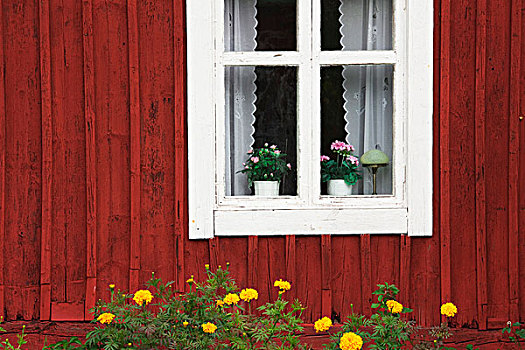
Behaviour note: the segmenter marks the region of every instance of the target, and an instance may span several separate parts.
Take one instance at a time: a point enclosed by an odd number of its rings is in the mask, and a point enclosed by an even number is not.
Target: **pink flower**
[[[253,149],[251,149],[248,151],[248,155],[249,154],[253,153]]]
[[[321,162],[330,160],[330,157],[323,155],[320,157],[320,160]]]
[[[288,162],[287,167],[291,170],[292,167],[290,163],[289,164]]]
[[[352,164],[359,165],[359,161],[357,157],[353,156],[349,156],[348,158],[348,162],[349,160]]]
[[[275,145],[270,146],[271,149],[275,149],[278,147]]]
[[[331,149],[334,150],[340,150],[344,147],[345,143],[337,140],[335,141],[331,144]]]
[[[250,160],[254,163],[258,163],[259,161],[259,157],[251,157]]]
[[[273,177],[273,173],[270,173],[270,176]]]
[[[273,153],[278,154],[282,153],[280,152],[282,151],[277,150]]]

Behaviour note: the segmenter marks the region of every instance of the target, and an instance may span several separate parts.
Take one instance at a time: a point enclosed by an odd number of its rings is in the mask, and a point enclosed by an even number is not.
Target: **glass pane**
[[[227,196],[254,195],[254,187],[250,180],[280,181],[279,195],[297,195],[297,67],[256,67],[252,66],[240,67],[225,67],[226,113],[226,158],[226,187],[225,191]],[[262,154],[258,153],[261,148],[268,149]]]
[[[322,157],[321,161],[322,175],[322,194],[327,194],[328,186],[328,180],[347,179],[350,183],[355,182],[348,194],[357,195],[368,195],[373,194],[373,172],[376,168],[376,194],[392,194],[392,167],[391,163],[393,142],[393,67],[389,65],[348,65],[346,66],[321,67],[321,155],[330,159]],[[373,151],[371,158],[373,163],[363,167],[361,155],[371,150],[379,150],[386,155]],[[378,157],[382,155],[383,159],[378,161]],[[384,160],[385,155],[389,161]]]
[[[296,0],[225,0],[225,51],[295,51],[297,47],[296,42]]]
[[[321,46],[322,50],[344,50],[348,51],[363,50],[392,50],[392,25],[393,19],[392,0],[322,0],[321,39]]]

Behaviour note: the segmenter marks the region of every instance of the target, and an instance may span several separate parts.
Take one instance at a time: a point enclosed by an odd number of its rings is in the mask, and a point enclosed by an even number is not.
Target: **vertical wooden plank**
[[[451,193],[450,188],[450,157],[449,153],[450,107],[450,5],[450,0],[443,0],[441,4],[441,60],[440,65],[441,69],[440,90],[441,99],[440,104],[440,158],[441,162],[440,167],[441,172],[440,177],[441,198],[440,203],[440,216],[441,220],[440,225],[440,248],[441,266],[440,270],[441,282],[441,300],[448,300],[451,298],[450,237],[450,200]]]
[[[363,314],[367,315],[371,315],[372,290],[371,269],[372,264],[371,257],[371,253],[370,234],[365,234],[360,236],[361,269],[361,279],[362,301],[362,309]]]
[[[93,7],[92,0],[83,0],[82,5],[83,41],[83,50],[84,64],[83,68],[84,76],[84,85],[85,99],[84,106],[85,128],[86,152],[86,193],[87,213],[86,228],[87,232],[86,251],[86,288],[85,311],[85,320],[91,319],[89,309],[94,307],[96,298],[96,275],[97,277],[96,236],[97,232],[96,207],[97,200],[96,193],[96,164],[95,125],[95,95],[94,76],[93,37],[93,24],[92,15]]]
[[[521,70],[522,30],[522,18],[523,4],[522,0],[516,0],[512,2],[511,25],[511,41],[510,94],[509,142],[509,149],[508,198],[509,202],[508,206],[509,224],[509,296],[509,319],[513,321],[519,320],[519,224],[518,217],[519,212],[518,205],[519,177],[520,141],[519,125],[520,121],[521,103],[520,99],[521,87],[521,82],[520,78]]]
[[[6,166],[5,157],[6,130],[5,107],[5,65],[4,54],[3,5],[3,0],[0,0],[0,317],[5,317],[4,276],[4,260],[5,238],[5,164]]]
[[[296,239],[295,235],[288,235],[285,239],[285,257],[286,273],[286,277],[291,283],[295,283],[296,279]],[[290,294],[292,298],[296,298],[296,290],[292,289]]]
[[[50,23],[49,2],[44,0],[39,1],[39,28],[40,50],[41,106],[42,140],[42,197],[41,201],[42,209],[41,246],[40,287],[41,296],[40,301],[40,320],[50,320],[51,308],[51,245],[52,223],[52,159],[53,155],[52,144],[52,118],[51,95],[51,60],[50,37]]]
[[[209,239],[208,242],[210,261],[210,268],[213,270],[217,269],[220,264],[220,250],[219,237],[214,237],[213,239]]]
[[[332,292],[331,288],[332,280],[332,240],[330,235],[322,235],[321,238],[321,281],[322,293],[321,297],[322,299],[321,304],[322,316],[331,317],[332,313]]]
[[[5,65],[4,69],[5,79],[5,119],[6,123],[5,158],[5,240],[4,261],[5,307],[8,319],[38,319],[40,310],[40,233],[42,216],[41,211],[41,170],[42,142],[41,123],[39,53],[38,1],[10,2],[4,1],[4,38]]]
[[[410,296],[410,277],[411,273],[410,269],[411,263],[411,238],[407,235],[400,235],[400,272],[399,270],[400,277],[400,283],[401,297],[402,303],[408,304]]]
[[[486,92],[486,83],[487,19],[487,0],[477,0],[476,29],[476,95],[475,118],[475,156],[476,180],[475,184],[476,198],[476,265],[477,283],[476,287],[477,295],[477,306],[479,329],[486,329],[487,325],[487,305],[488,301],[487,292],[487,280],[486,221],[486,197],[485,174],[485,160],[486,148],[485,144]]]
[[[183,288],[185,279],[184,278],[185,271],[184,264],[184,252],[185,242],[188,238],[187,205],[187,169],[186,126],[185,122],[186,114],[186,92],[185,29],[185,0],[173,0],[174,21],[174,90],[175,145],[175,186],[176,204],[175,233],[176,237],[175,242],[176,246],[175,250],[177,263],[175,281],[177,281],[179,290]]]
[[[247,282],[250,288],[254,288],[257,284],[258,274],[258,256],[259,244],[257,236],[248,236],[248,250],[247,261],[248,271]]]
[[[141,226],[141,169],[140,130],[141,126],[140,115],[140,97],[139,90],[140,86],[139,67],[139,49],[137,0],[127,0],[128,27],[129,72],[130,114],[130,143],[131,147],[130,152],[131,182],[131,220],[130,269],[129,288],[131,292],[135,290],[139,287],[138,272],[141,263],[140,248]]]

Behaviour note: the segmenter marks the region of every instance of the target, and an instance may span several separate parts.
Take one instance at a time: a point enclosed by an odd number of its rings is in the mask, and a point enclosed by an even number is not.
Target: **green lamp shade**
[[[363,166],[369,166],[376,165],[383,166],[388,164],[390,160],[389,159],[389,158],[386,154],[381,151],[376,149],[372,149],[363,154],[360,159]]]

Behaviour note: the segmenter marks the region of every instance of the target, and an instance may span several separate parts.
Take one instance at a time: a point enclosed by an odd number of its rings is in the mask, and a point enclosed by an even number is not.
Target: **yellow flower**
[[[215,332],[217,328],[217,326],[209,322],[202,325],[202,328],[205,333],[210,333],[210,334]]]
[[[274,282],[274,287],[278,287],[280,290],[280,294],[281,294],[291,289],[291,284],[288,282],[281,279],[278,280]]]
[[[184,321],[183,324],[184,327],[187,327],[189,323],[186,321]]]
[[[332,323],[331,319],[327,317],[323,317],[315,322],[314,325],[314,329],[316,330],[316,334],[318,332],[323,332],[329,330],[332,325]]]
[[[442,315],[449,317],[454,317],[457,312],[457,307],[452,303],[449,302],[442,305],[440,310]]]
[[[149,290],[138,290],[134,295],[133,299],[138,305],[142,306],[145,301],[147,306],[152,300],[153,298],[153,296]]]
[[[216,300],[216,303],[217,307],[223,307],[225,303],[223,300]]]
[[[228,294],[224,297],[223,302],[228,305],[237,304],[240,300],[239,296],[237,294],[233,294],[232,293]]]
[[[114,289],[115,288],[115,284],[110,284],[109,287],[110,289]]]
[[[401,313],[403,309],[403,305],[398,302],[394,300],[388,300],[386,303],[388,308],[391,313],[396,314]]]
[[[205,264],[205,269],[208,270],[209,270],[210,266],[209,264]]]
[[[255,289],[247,288],[248,289],[243,289],[240,294],[240,298],[245,301],[248,302],[255,299],[256,301],[258,298],[258,293]]]
[[[97,322],[98,321],[103,324],[108,324],[112,322],[112,321],[115,317],[115,315],[111,313],[103,313],[97,318]]]
[[[194,282],[194,277],[192,274],[191,276],[186,282],[190,284]]]
[[[362,338],[358,335],[352,332],[348,332],[350,333],[346,333],[341,337],[340,342],[340,349],[345,350],[358,350],[362,348],[363,343]]]

